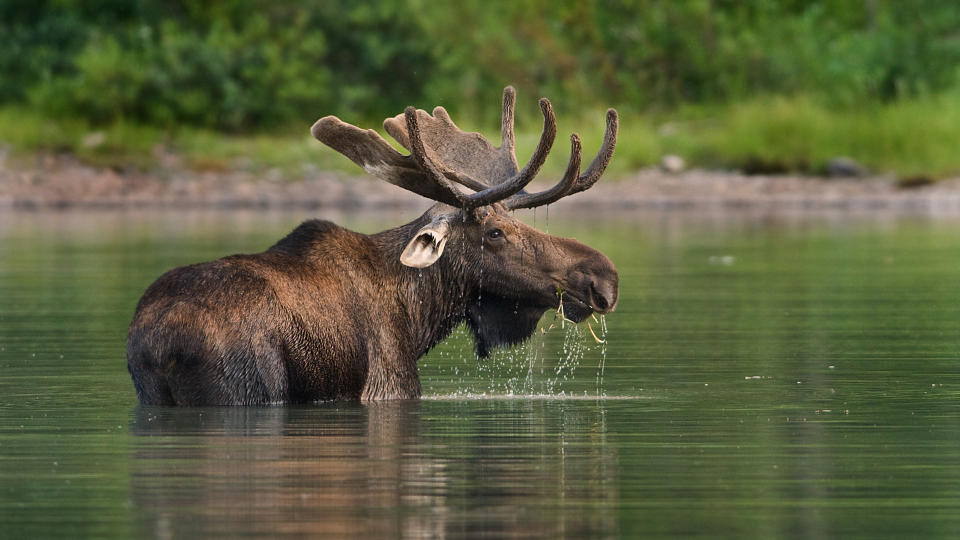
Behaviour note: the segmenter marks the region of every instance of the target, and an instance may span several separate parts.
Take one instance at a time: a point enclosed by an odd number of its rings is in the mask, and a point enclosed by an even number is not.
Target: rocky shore
[[[317,172],[310,178],[288,181],[277,171],[256,174],[242,171],[199,172],[190,170],[166,169],[149,173],[94,168],[63,156],[40,156],[28,163],[0,160],[0,209],[133,208],[362,208],[366,209],[424,207],[422,198],[366,176],[351,177],[331,172]],[[781,208],[795,210],[845,209],[856,210],[892,210],[925,213],[960,213],[960,177],[909,188],[892,177],[835,178],[782,175],[745,175],[738,172],[693,170],[671,173],[658,168],[641,170],[618,178],[605,178],[592,189],[555,204],[583,209],[700,209]],[[547,188],[547,184],[534,184],[530,189]]]

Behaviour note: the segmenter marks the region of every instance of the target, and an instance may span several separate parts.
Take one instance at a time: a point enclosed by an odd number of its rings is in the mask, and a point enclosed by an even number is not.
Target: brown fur
[[[438,204],[415,222],[373,236],[362,235],[323,221],[307,221],[263,254],[235,256],[171,270],[149,287],[140,302],[128,335],[128,365],[141,403],[190,405],[294,403],[342,399],[415,399],[421,392],[415,361],[465,320],[476,336],[478,353],[484,357],[493,346],[519,342],[529,336],[543,312],[558,304],[557,287],[567,290],[565,312],[581,320],[593,311],[590,286],[604,288],[606,312],[616,301],[616,270],[605,256],[575,241],[557,238],[532,229],[495,207],[467,213]],[[419,270],[399,263],[400,250],[421,227],[439,215],[456,224],[443,256],[433,265]],[[495,226],[504,232],[505,240],[494,246],[483,235]]]
[[[503,91],[502,144],[497,149],[479,134],[460,131],[440,106],[431,114],[409,107],[403,115],[385,121],[385,127],[412,155],[402,156],[374,131],[361,129],[328,115],[312,126],[313,135],[379,178],[438,202],[413,223],[370,236],[354,233],[327,222],[309,220],[262,254],[234,256],[169,271],[148,288],[139,304],[127,338],[128,368],[142,404],[261,404],[343,399],[401,399],[421,396],[416,361],[463,321],[473,330],[479,356],[486,357],[492,347],[521,342],[532,334],[542,313],[563,301],[564,315],[578,322],[593,313],[614,309],[619,279],[612,263],[602,254],[576,241],[549,236],[510,217],[508,210],[544,205],[595,185],[613,155],[618,127],[617,111],[609,110],[603,144],[582,175],[580,138],[571,135],[571,156],[564,177],[550,190],[531,194],[523,190],[539,171],[554,141],[556,122],[549,100],[539,100],[545,123],[538,146],[526,167],[518,168],[514,151],[513,119],[515,92],[510,86]],[[464,193],[455,183],[475,191]]]

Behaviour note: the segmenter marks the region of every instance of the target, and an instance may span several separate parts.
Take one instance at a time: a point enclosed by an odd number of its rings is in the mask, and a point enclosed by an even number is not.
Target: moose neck
[[[400,261],[400,256],[406,243],[426,222],[422,218],[397,228],[388,230],[371,237],[381,254],[385,271],[396,278],[396,295],[397,304],[410,330],[411,352],[414,361],[449,335],[458,324],[465,320],[468,301],[477,294],[477,287],[470,279],[470,262],[466,256],[460,239],[452,239],[447,242],[444,253],[436,263],[421,269],[404,266]]]

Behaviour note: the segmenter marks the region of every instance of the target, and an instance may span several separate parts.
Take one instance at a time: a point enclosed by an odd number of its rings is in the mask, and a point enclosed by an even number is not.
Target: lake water
[[[310,214],[276,212],[136,212],[0,213],[0,538],[291,536],[362,538],[510,537],[551,538],[657,537],[957,538],[960,527],[960,219],[888,215],[776,214],[649,212],[584,219],[557,211],[526,218],[556,234],[575,236],[607,253],[621,270],[621,304],[605,320],[570,328],[546,314],[542,333],[526,345],[478,363],[461,331],[419,363],[425,398],[418,402],[253,408],[139,408],[125,365],[124,336],[136,302],[147,285],[168,268],[230,254],[263,250]],[[317,214],[369,233],[415,216]]]

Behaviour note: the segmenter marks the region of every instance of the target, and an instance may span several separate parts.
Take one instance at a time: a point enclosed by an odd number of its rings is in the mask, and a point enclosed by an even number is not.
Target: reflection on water
[[[425,398],[418,402],[262,408],[159,409],[138,407],[125,365],[123,339],[136,302],[148,284],[170,267],[268,247],[310,214],[238,212],[152,213],[0,213],[0,537],[195,537],[199,536],[462,537],[897,537],[952,538],[960,535],[960,219],[897,215],[644,213],[583,220],[551,210],[550,232],[583,240],[608,254],[621,272],[619,309],[607,318],[606,344],[597,343],[586,328],[552,328],[547,314],[542,333],[527,346],[498,352],[484,363],[474,359],[468,335],[459,331],[419,363]],[[362,231],[377,230],[411,217],[348,215],[337,220]]]
[[[219,533],[230,537],[248,534],[367,538],[474,536],[480,534],[557,537],[612,536],[616,531],[617,459],[606,441],[602,406],[569,407],[561,403],[508,401],[476,407],[450,402],[410,402],[279,408],[227,408],[197,409],[137,408],[130,431],[137,437],[131,449],[131,494],[137,508],[138,535],[166,538]],[[593,511],[565,512],[569,504]]]

